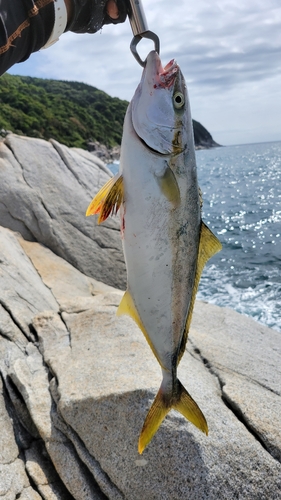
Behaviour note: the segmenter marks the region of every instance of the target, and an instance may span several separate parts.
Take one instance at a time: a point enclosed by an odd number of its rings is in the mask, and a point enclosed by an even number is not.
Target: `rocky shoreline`
[[[281,405],[281,350],[279,333],[233,311],[201,302],[196,303],[187,350],[179,367],[180,378],[205,413],[209,426],[209,437],[205,436],[177,413],[171,412],[142,456],[137,454],[137,440],[145,416],[161,380],[160,369],[139,329],[129,318],[114,316],[126,283],[117,219],[111,219],[102,227],[97,226],[94,219],[84,217],[88,202],[110,175],[106,166],[90,152],[66,147],[54,141],[49,142],[9,134],[0,144],[0,399],[0,500],[47,500],[115,500],[249,499],[275,499],[281,497],[281,437],[279,428]]]

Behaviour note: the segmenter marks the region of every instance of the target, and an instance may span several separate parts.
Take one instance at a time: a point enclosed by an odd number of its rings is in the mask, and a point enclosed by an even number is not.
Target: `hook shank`
[[[147,60],[142,60],[137,51],[137,46],[142,38],[146,38],[152,40],[154,44],[155,49],[159,55],[160,49],[160,42],[158,37],[154,32],[149,31],[141,0],[129,0],[129,9],[128,14],[130,22],[134,37],[130,45],[131,52],[139,64],[144,68]]]

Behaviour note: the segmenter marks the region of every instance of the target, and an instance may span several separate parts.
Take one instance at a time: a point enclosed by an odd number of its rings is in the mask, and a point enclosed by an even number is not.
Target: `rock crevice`
[[[281,462],[281,450],[277,448],[268,447],[266,442],[245,416],[242,411],[238,404],[229,397],[228,393],[224,389],[227,383],[221,378],[220,371],[216,367],[212,366],[210,362],[203,356],[198,348],[192,343],[193,351],[199,356],[203,363],[209,371],[218,381],[221,391],[221,398],[223,402],[226,406],[234,415],[245,427],[248,431],[275,460]],[[261,385],[254,381],[250,382]],[[271,391],[269,392],[274,392],[267,388],[264,389]]]

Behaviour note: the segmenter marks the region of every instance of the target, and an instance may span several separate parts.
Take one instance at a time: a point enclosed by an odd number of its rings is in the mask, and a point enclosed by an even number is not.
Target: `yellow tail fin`
[[[163,383],[161,386],[146,417],[139,439],[138,448],[139,453],[141,454],[149,443],[160,426],[165,417],[171,409],[175,409],[208,436],[208,428],[206,420],[203,414],[197,404],[186,390],[177,378],[175,386],[171,394],[165,393],[162,387]]]

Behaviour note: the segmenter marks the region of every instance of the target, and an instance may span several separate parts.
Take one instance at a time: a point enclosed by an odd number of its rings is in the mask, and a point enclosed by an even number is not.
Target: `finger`
[[[108,0],[106,7],[107,13],[108,14],[110,18],[114,19],[118,19],[119,15],[118,7],[117,6],[115,0]]]

